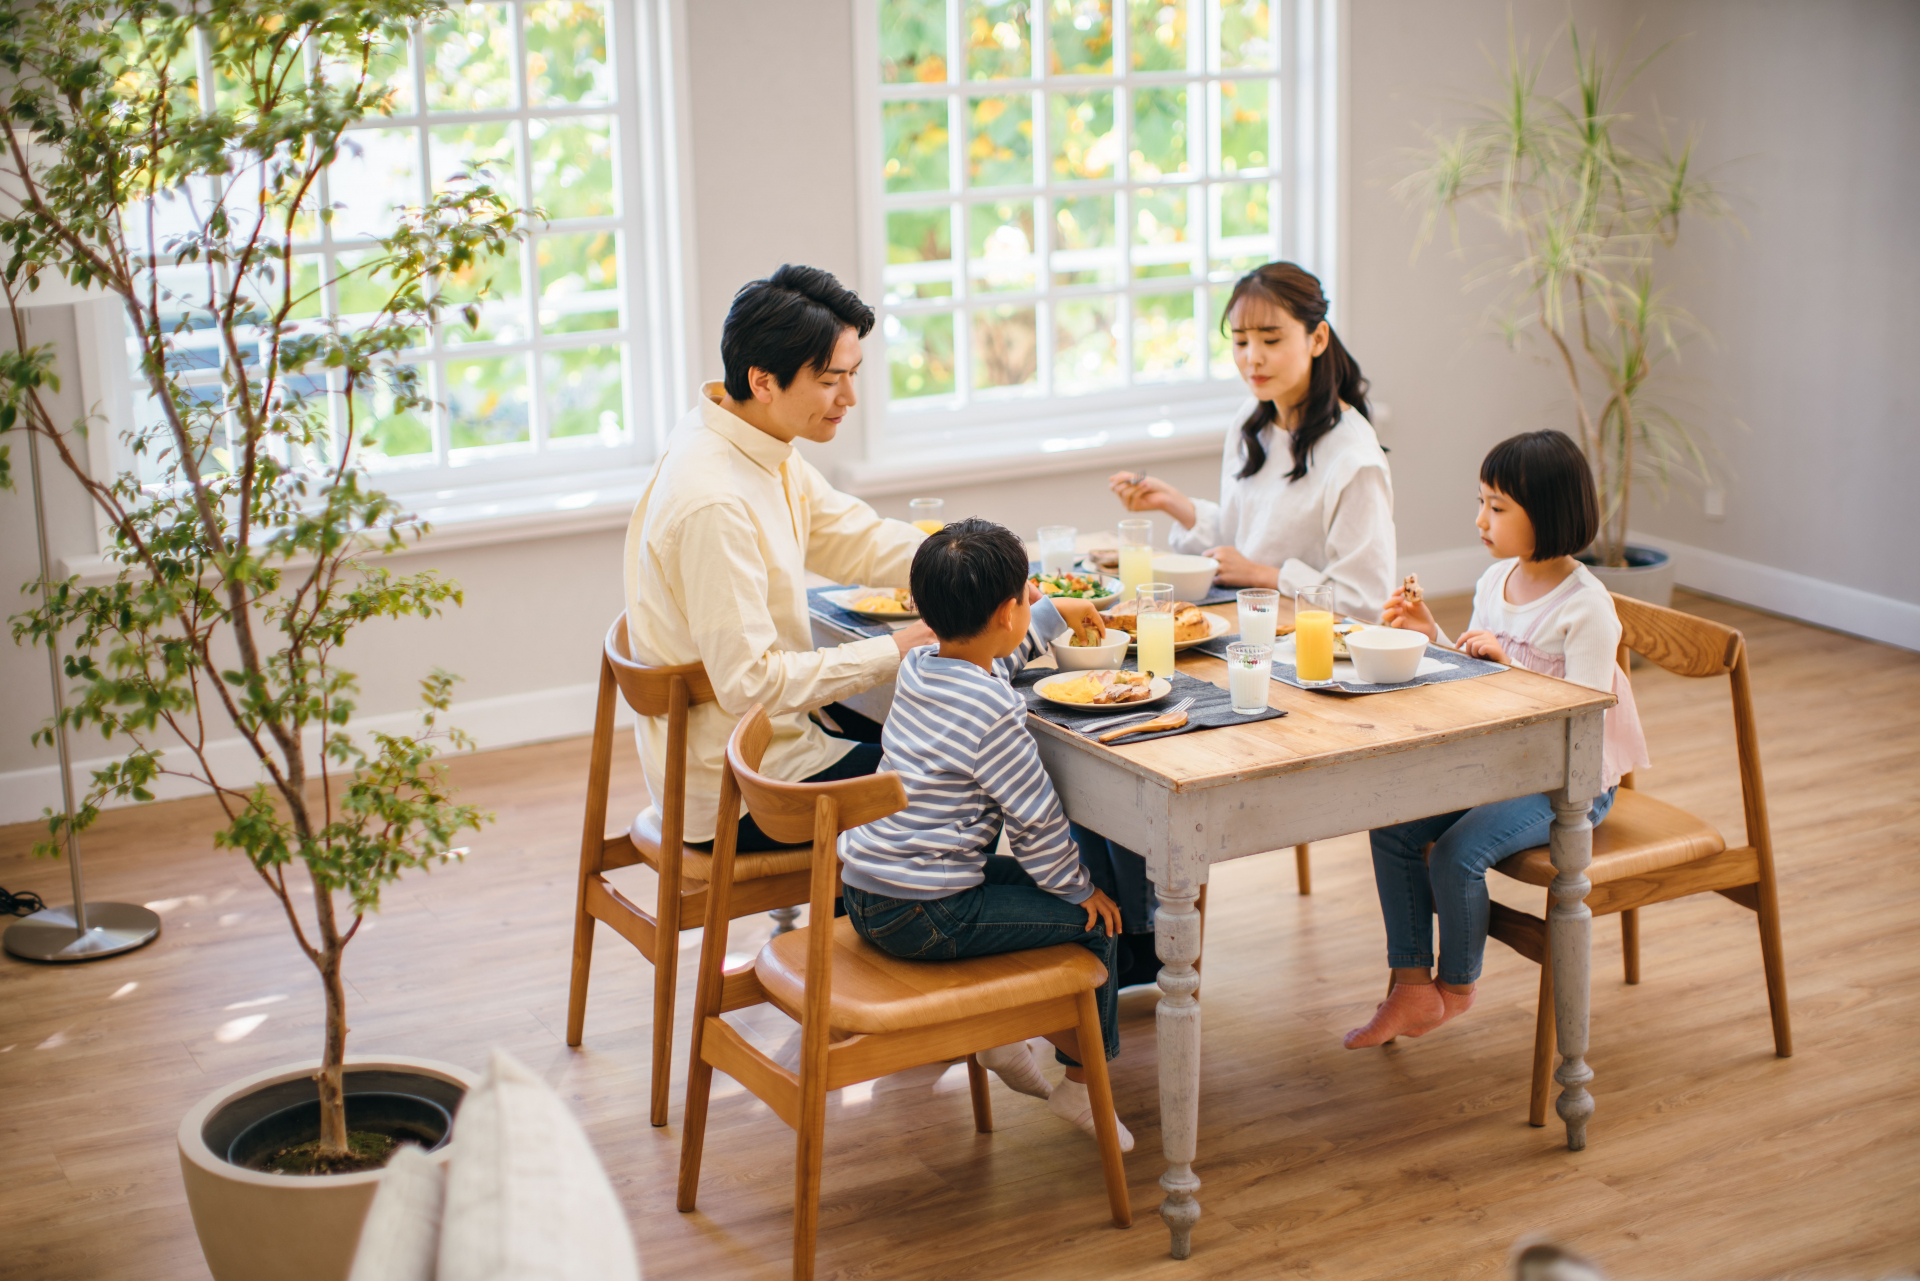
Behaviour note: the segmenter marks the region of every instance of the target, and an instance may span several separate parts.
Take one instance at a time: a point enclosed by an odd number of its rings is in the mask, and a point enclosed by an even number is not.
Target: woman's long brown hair
[[[1307,396],[1300,406],[1300,421],[1289,437],[1293,465],[1287,479],[1296,481],[1306,476],[1313,446],[1340,422],[1343,402],[1370,419],[1367,392],[1370,386],[1356,363],[1329,325],[1327,349],[1312,360]],[[1221,320],[1224,333],[1235,310],[1248,297],[1259,297],[1289,312],[1305,329],[1309,338],[1325,318],[1329,306],[1316,276],[1289,262],[1272,262],[1258,268],[1236,281]],[[1261,401],[1241,427],[1245,462],[1237,477],[1244,480],[1260,471],[1268,458],[1260,437],[1261,431],[1278,420],[1281,412],[1273,401]]]

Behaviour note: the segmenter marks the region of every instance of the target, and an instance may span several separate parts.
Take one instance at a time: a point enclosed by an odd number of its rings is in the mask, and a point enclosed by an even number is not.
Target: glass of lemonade
[[[1232,709],[1238,715],[1254,715],[1266,711],[1271,674],[1271,644],[1241,641],[1227,645],[1227,663],[1229,671],[1229,690]]]
[[[1152,522],[1147,519],[1130,519],[1119,522],[1119,572],[1122,598],[1132,597],[1141,586],[1153,580]]]
[[[928,534],[939,532],[944,526],[944,500],[936,498],[914,498],[909,503],[910,520],[917,528]]]
[[[1332,677],[1334,631],[1333,590],[1332,585],[1318,585],[1296,590],[1295,617],[1296,675],[1304,683],[1327,683]]]
[[[1072,570],[1076,556],[1075,541],[1077,534],[1075,527],[1062,525],[1040,526],[1038,533],[1038,540],[1042,573],[1064,573]]]
[[[1275,640],[1279,594],[1275,589],[1247,588],[1236,592],[1240,638],[1243,642],[1272,646]]]
[[[1150,582],[1141,585],[1135,592],[1138,603],[1137,634],[1137,670],[1155,677],[1172,677],[1175,663],[1174,636],[1174,588],[1172,584]]]

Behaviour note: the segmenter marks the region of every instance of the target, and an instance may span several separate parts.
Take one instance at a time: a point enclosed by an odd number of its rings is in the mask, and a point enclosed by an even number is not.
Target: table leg
[[[1198,995],[1200,976],[1194,965],[1200,956],[1201,919],[1195,906],[1200,886],[1188,882],[1175,889],[1158,887],[1159,906],[1155,920],[1156,949],[1163,963],[1158,979],[1161,995],[1157,1008],[1157,1039],[1163,1149],[1169,1168],[1159,1181],[1166,1194],[1160,1212],[1170,1231],[1170,1255],[1178,1260],[1190,1257],[1192,1229],[1202,1213],[1196,1195],[1201,1182],[1191,1168],[1197,1149],[1201,1013]]]
[[[1555,1110],[1566,1125],[1568,1150],[1579,1151],[1585,1148],[1587,1124],[1595,1106],[1587,1087],[1594,1074],[1586,1062],[1589,1028],[1592,913],[1584,901],[1592,886],[1585,875],[1591,859],[1590,799],[1565,788],[1549,794],[1556,816],[1551,827],[1550,855],[1556,874],[1551,886],[1550,939],[1557,1046],[1562,1059],[1554,1075],[1562,1087]]]

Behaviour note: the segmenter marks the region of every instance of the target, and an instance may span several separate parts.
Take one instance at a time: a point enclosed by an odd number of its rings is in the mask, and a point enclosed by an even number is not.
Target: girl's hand
[[[1511,666],[1511,661],[1492,633],[1482,630],[1465,631],[1457,640],[1456,647],[1468,655]]]
[[[1090,896],[1080,904],[1087,912],[1087,929],[1089,933],[1099,927],[1109,936],[1116,935],[1121,932],[1121,920],[1119,908],[1105,893],[1096,887]]]
[[[1072,632],[1084,635],[1089,632],[1104,639],[1106,628],[1100,613],[1089,600],[1069,597],[1054,597],[1053,601],[1055,608]]]
[[[1278,584],[1278,569],[1249,559],[1232,546],[1222,546],[1207,550],[1204,554],[1218,562],[1215,580],[1218,585],[1226,587],[1243,587],[1276,588]]]
[[[1382,622],[1389,627],[1412,630],[1425,634],[1430,641],[1438,642],[1438,630],[1437,623],[1424,601],[1410,604],[1405,600],[1404,588],[1394,590],[1383,609]]]
[[[1166,512],[1184,528],[1191,528],[1197,517],[1192,501],[1174,487],[1154,477],[1128,472],[1119,472],[1110,477],[1110,488],[1128,510],[1135,512],[1156,510]]]

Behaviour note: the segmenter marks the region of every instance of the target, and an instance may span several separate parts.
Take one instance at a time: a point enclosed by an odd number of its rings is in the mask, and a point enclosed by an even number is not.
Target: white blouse
[[[1307,474],[1296,482],[1287,478],[1293,465],[1287,432],[1271,424],[1260,435],[1268,457],[1260,471],[1243,480],[1236,476],[1244,464],[1244,439],[1238,427],[1254,409],[1250,399],[1235,416],[1224,450],[1219,502],[1195,498],[1196,521],[1189,531],[1175,523],[1168,543],[1173,550],[1194,553],[1229,544],[1254,562],[1279,567],[1278,588],[1284,594],[1321,583],[1333,584],[1336,611],[1376,622],[1395,584],[1396,541],[1391,481],[1387,461],[1369,422],[1354,409],[1345,408],[1338,424],[1312,447]]]

